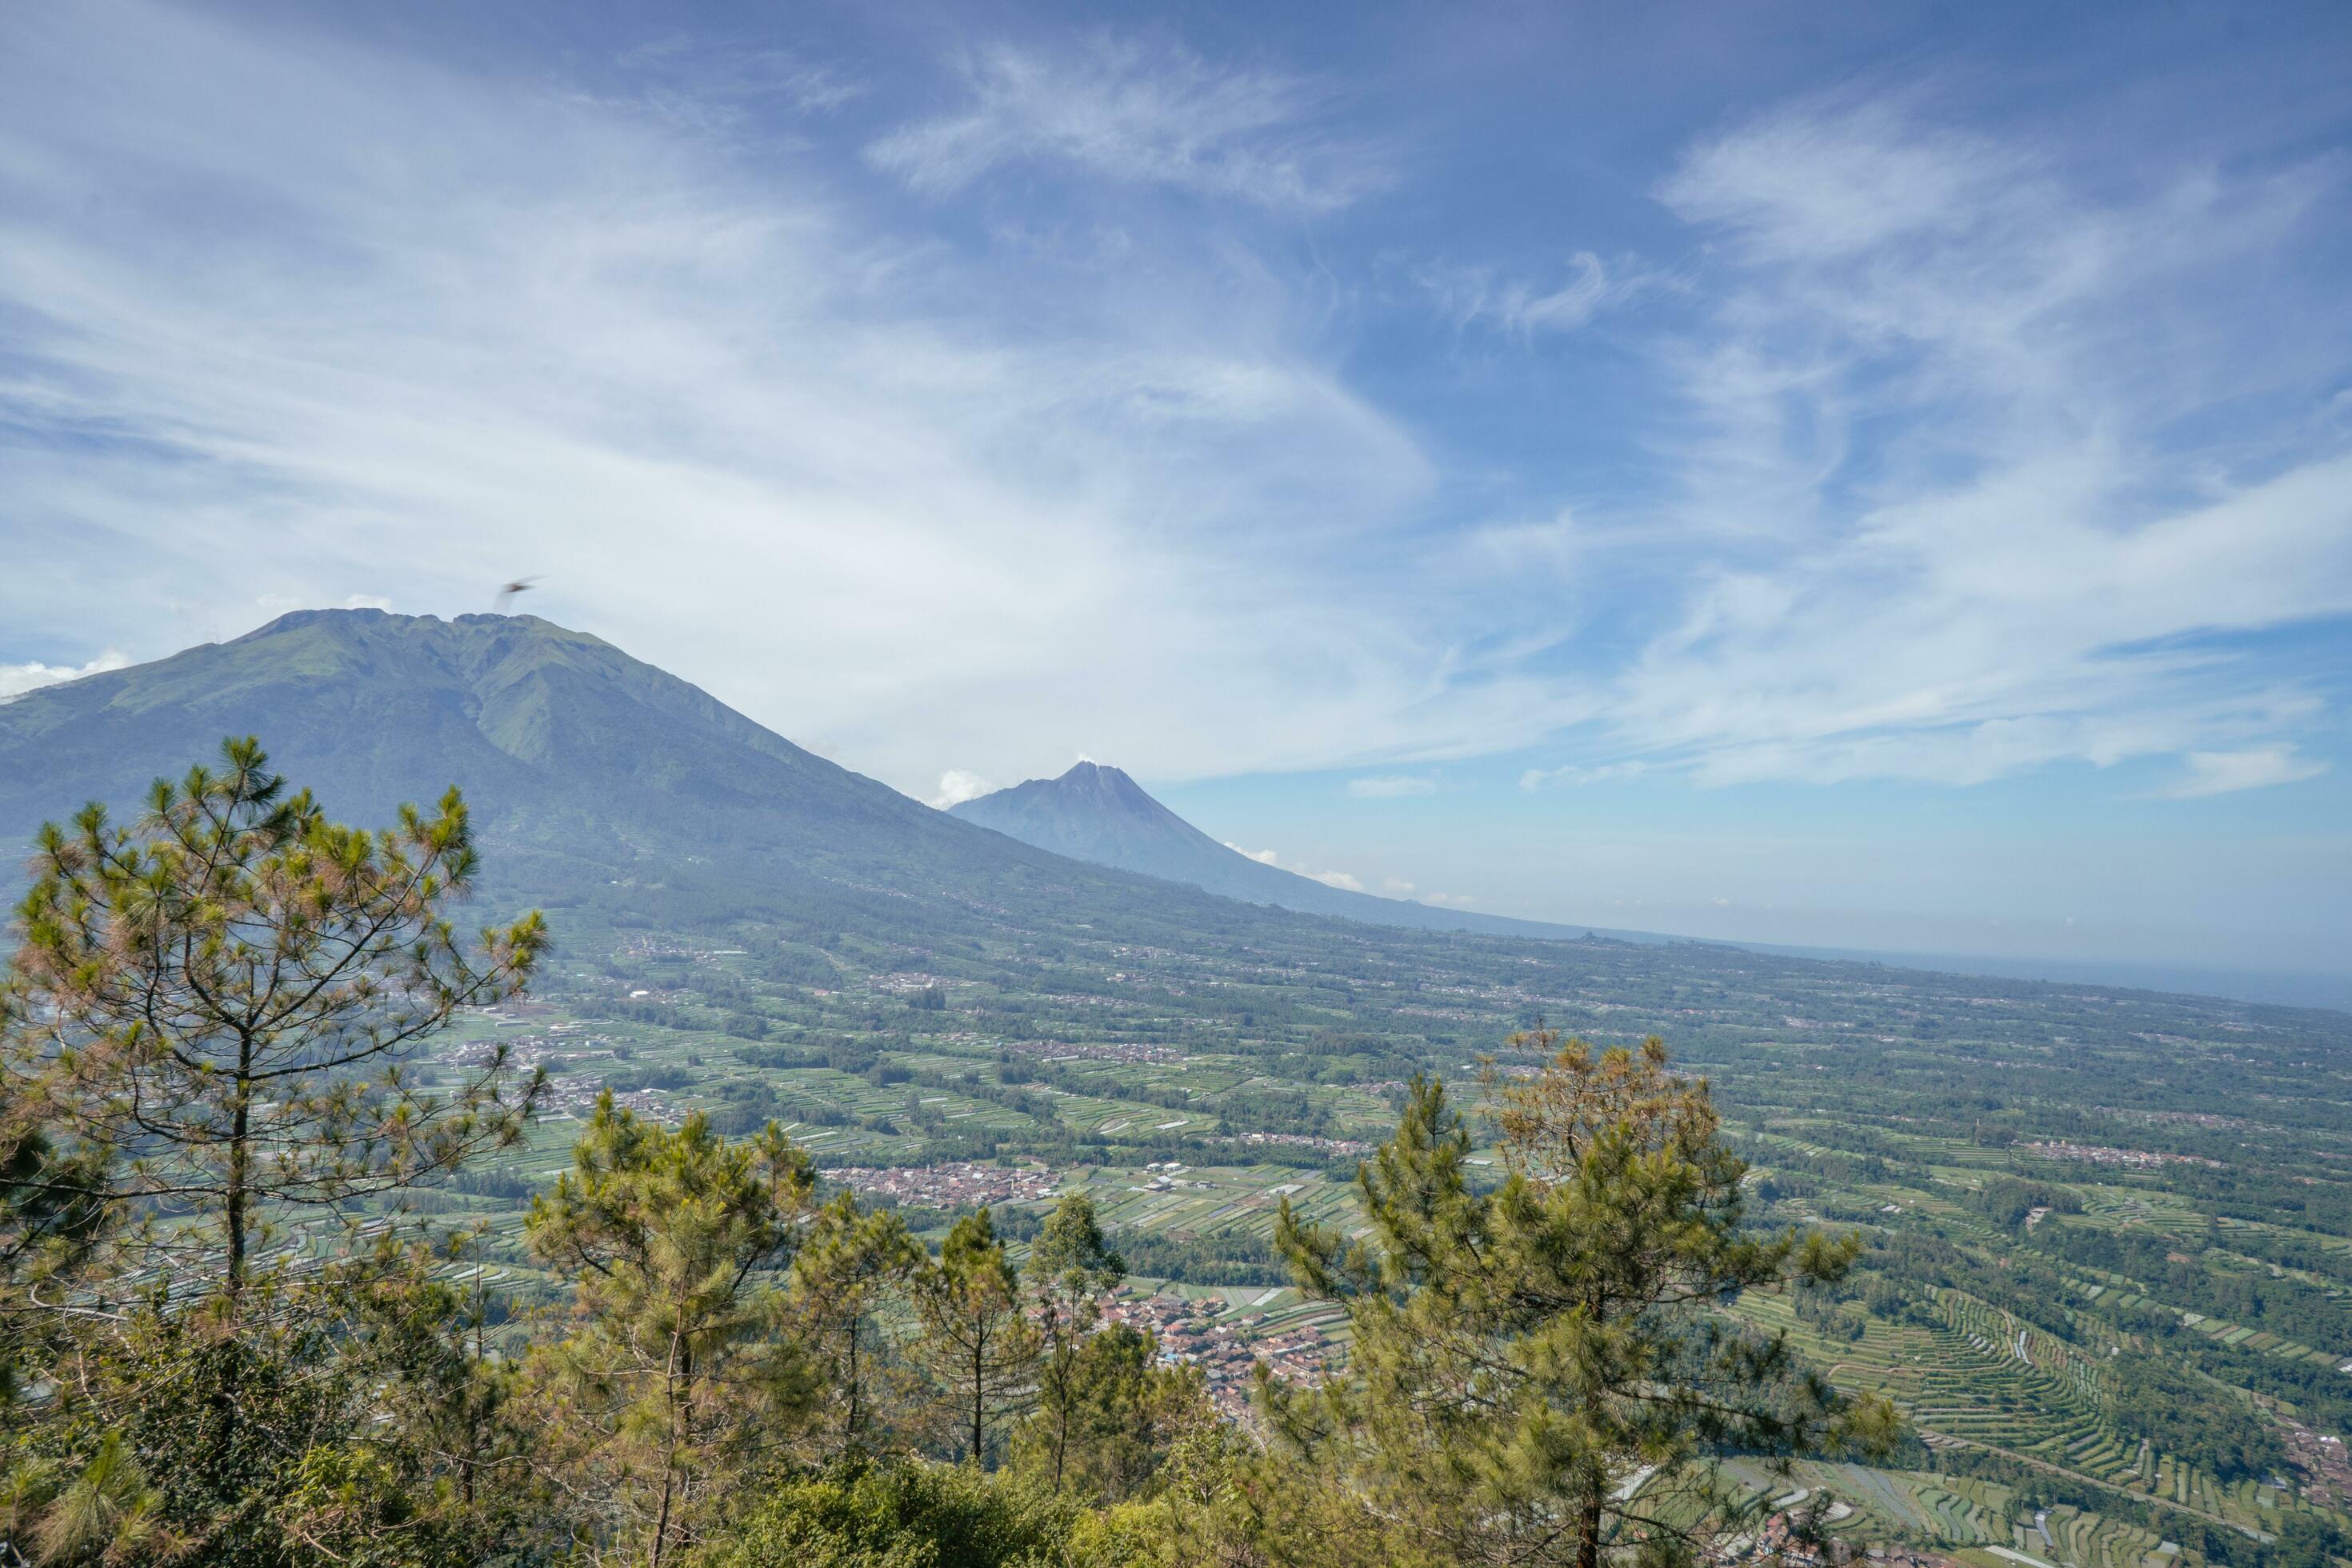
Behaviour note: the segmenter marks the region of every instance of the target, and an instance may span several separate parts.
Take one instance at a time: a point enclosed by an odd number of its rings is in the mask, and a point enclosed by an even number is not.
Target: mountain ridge
[[[258,735],[277,769],[342,821],[386,822],[400,803],[432,801],[453,783],[463,787],[485,855],[484,894],[642,920],[829,921],[908,942],[930,931],[1076,932],[1105,918],[1158,940],[1244,926],[1265,918],[1210,889],[1047,850],[936,809],[806,751],[692,685],[594,637],[531,616],[462,615],[447,620],[369,609],[293,611],[238,637],[28,692],[0,708],[0,845],[99,800],[127,822],[152,782],[215,758],[223,735]]]
[[[1597,933],[1591,928],[1532,921],[1401,900],[1331,886],[1246,856],[1194,826],[1153,797],[1120,768],[1083,760],[1055,780],[1034,779],[948,807],[950,814],[1057,855],[1192,886],[1242,901],[1373,924],[1570,941]]]
[[[313,791],[331,815],[361,824],[386,820],[400,802],[431,800],[454,782],[463,786],[493,873],[508,884],[605,879],[724,857],[755,870],[886,884],[905,890],[977,875],[1065,879],[1071,869],[959,825],[883,784],[806,752],[695,687],[597,638],[530,616],[403,616],[374,610],[294,611],[239,637],[30,692],[0,709],[0,837],[20,837],[95,799],[122,814],[135,810],[150,781],[214,757],[223,735],[259,735],[278,771]]]

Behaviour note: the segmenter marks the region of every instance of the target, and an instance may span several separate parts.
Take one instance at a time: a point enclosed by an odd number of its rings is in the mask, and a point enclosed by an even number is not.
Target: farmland
[[[443,1048],[451,1064],[501,1047],[551,1074],[547,1108],[524,1144],[417,1202],[440,1216],[484,1223],[483,1264],[520,1305],[551,1294],[514,1246],[522,1198],[562,1169],[585,1109],[603,1089],[664,1121],[701,1110],[730,1133],[777,1121],[832,1175],[931,1235],[982,1198],[1017,1245],[1057,1194],[1088,1191],[1131,1263],[1121,1311],[1155,1329],[1166,1352],[1202,1361],[1224,1407],[1241,1410],[1252,1358],[1312,1379],[1345,1360],[1337,1313],[1297,1296],[1270,1245],[1278,1205],[1349,1226],[1355,1159],[1391,1126],[1406,1079],[1434,1073],[1475,1109],[1483,1068],[1526,1070],[1508,1037],[1540,1019],[1607,1045],[1664,1035],[1682,1067],[1713,1081],[1760,1222],[1856,1230],[1867,1241],[1861,1271],[1835,1289],[1742,1300],[1731,1309],[1758,1331],[1782,1333],[1842,1386],[1889,1394],[1909,1422],[1907,1456],[1884,1470],[1825,1464],[1802,1470],[1848,1537],[1998,1563],[2224,1562],[2242,1543],[2341,1525],[2349,1481],[2341,1438],[2351,1420],[2352,1179],[2346,1102],[2352,1021],[2326,1013],[1771,959],[1721,947],[1362,935],[1337,923],[1303,927],[1295,942],[1166,952],[1074,936],[921,947],[843,933],[733,928],[725,938],[576,928],[534,1000],[467,1016]],[[1759,1473],[1750,1489],[1768,1510],[1787,1489]]]

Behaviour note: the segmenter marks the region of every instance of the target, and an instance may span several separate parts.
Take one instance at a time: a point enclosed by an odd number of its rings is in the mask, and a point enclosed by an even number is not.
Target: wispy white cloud
[[[1654,279],[1635,263],[1608,264],[1590,250],[1572,255],[1566,278],[1537,282],[1505,277],[1494,268],[1456,263],[1431,263],[1414,270],[1415,280],[1432,296],[1441,312],[1458,324],[1489,323],[1508,334],[1525,338],[1540,332],[1570,331],[1585,326],[1601,312],[1623,303],[1653,285]]]
[[[2287,385],[2302,362],[2266,343],[2158,331],[2285,237],[2336,175],[2325,166],[2259,183],[2190,177],[2135,205],[2085,197],[2037,159],[1984,138],[1919,125],[1896,106],[1813,104],[1790,109],[1699,145],[1660,189],[1669,207],[1717,239],[1711,311],[1669,351],[1691,417],[1662,451],[1686,476],[1684,492],[1635,532],[1579,546],[1584,570],[1622,572],[1626,548],[1678,558],[1689,585],[1637,656],[1608,680],[1591,763],[1533,771],[1526,783],[1599,781],[1643,766],[1682,768],[1706,783],[1888,777],[1964,784],[2067,761],[2094,763],[2253,747],[2304,723],[2316,700],[2238,638],[2352,611],[2352,458],[2324,437],[2282,451],[2273,424],[2233,441],[2226,403]],[[2340,318],[2323,290],[2304,300],[2280,278],[2281,300]]]
[[[736,120],[747,106],[780,104],[799,114],[815,114],[835,110],[866,95],[869,87],[837,65],[783,49],[680,32],[625,49],[614,64],[624,76],[644,84],[646,101],[689,122],[707,123],[714,113]]]
[[[1048,50],[997,44],[971,50],[953,63],[970,101],[957,111],[905,126],[872,143],[869,157],[920,191],[955,192],[1009,163],[1046,162],[1121,183],[1171,186],[1274,207],[1317,211],[1346,206],[1381,181],[1382,172],[1368,150],[1317,128],[1330,92],[1320,84],[1279,70],[1213,62],[1168,39],[1147,41],[1101,33],[1077,47]]]
[[[2294,745],[2281,745],[2232,752],[2192,752],[2184,756],[2188,775],[2163,793],[2173,798],[2196,798],[2291,783],[2313,777],[2327,770],[2325,763],[2299,757]]]
[[[1437,786],[1434,779],[1418,775],[1377,775],[1350,779],[1346,785],[1346,793],[1351,798],[1366,800],[1397,799],[1434,794]]]
[[[1596,765],[1566,764],[1549,769],[1528,769],[1522,772],[1518,782],[1521,789],[1531,792],[1551,785],[1578,785],[1625,781],[1641,777],[1650,771],[1650,764],[1639,758],[1621,762]]]
[[[1160,36],[974,48],[952,66],[957,102],[828,163],[794,139],[894,110],[853,73],[780,56],[730,83],[706,52],[629,59],[592,81],[492,75],[135,0],[98,0],[0,18],[0,403],[25,440],[0,447],[11,538],[41,540],[0,583],[11,658],[156,654],[249,627],[257,596],[473,611],[514,574],[551,573],[534,607],[693,677],[759,719],[929,798],[946,758],[1004,779],[1086,742],[1158,779],[1336,766],[1401,780],[1439,761],[1546,745],[1529,787],[1678,771],[1705,783],[1892,777],[1965,784],[2059,763],[2263,754],[2294,745],[2329,701],[2261,646],[2276,628],[2352,615],[2352,484],[2336,344],[2352,339],[2339,287],[2296,271],[2298,225],[2341,193],[2338,168],[2187,170],[2166,184],[2091,184],[2044,153],[1897,100],[1801,102],[1698,141],[1657,186],[1688,254],[1631,258],[1564,216],[1557,269],[1431,272],[1441,310],[1538,344],[1642,295],[1611,327],[1650,443],[1625,461],[1668,479],[1617,483],[1505,445],[1444,453],[1446,410],[1352,342],[1343,252],[1286,267],[1294,216],[1368,200],[1392,174],[1331,80],[1274,62],[1212,60]],[[940,195],[1016,172],[1075,174],[1092,195],[1083,246],[1046,231],[1003,252],[908,224],[901,184]],[[1120,220],[1159,198],[1149,265],[1107,265]],[[71,590],[133,557],[152,564],[90,609]],[[743,156],[752,101],[796,128]],[[299,542],[251,576],[253,538]]]
[[[1945,129],[1922,129],[1896,100],[1868,100],[1844,103],[1819,100],[1791,105],[1695,145],[1660,187],[1659,196],[1684,217],[1729,231],[1759,258],[1815,263],[1866,256],[1890,244],[1923,237],[1954,240],[1997,223],[2013,208],[2020,188],[2039,185],[2042,174],[2025,153],[1979,135]]]
[[[109,652],[79,667],[53,666],[37,661],[0,665],[0,702],[9,701],[35,689],[125,667],[131,661],[120,652]]]
[[[9,16],[0,58],[0,308],[11,312],[10,413],[47,437],[0,449],[13,526],[47,540],[37,567],[0,583],[0,613],[21,640],[130,639],[146,658],[255,622],[247,544],[259,532],[303,545],[273,554],[268,591],[304,604],[337,603],[355,578],[411,610],[475,611],[516,573],[553,574],[530,606],[683,672],[788,734],[824,736],[857,765],[924,795],[944,754],[998,778],[1078,737],[1160,778],[1307,764],[1365,745],[1407,749],[1444,634],[1330,577],[1325,562],[1356,530],[1388,531],[1432,484],[1417,439],[1295,340],[1279,282],[1188,272],[1215,260],[1168,258],[1181,284],[1135,310],[1119,279],[1009,268],[879,230],[784,153],[755,168],[649,116],[320,37],[124,1]],[[1501,690],[1438,719],[1454,744],[1486,745],[1517,731],[1520,704]],[[121,623],[95,627],[61,586],[130,556],[152,563],[110,601]],[[1244,178],[1240,111],[1192,159]],[[74,447],[92,431],[115,443],[101,463]]]

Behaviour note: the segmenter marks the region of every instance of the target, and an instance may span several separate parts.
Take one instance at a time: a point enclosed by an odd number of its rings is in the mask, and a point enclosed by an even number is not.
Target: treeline
[[[1120,1251],[1131,1273],[1152,1279],[1190,1283],[1279,1286],[1291,1283],[1288,1267],[1273,1246],[1245,1233],[1224,1233],[1212,1237],[1179,1239],[1159,1232],[1129,1230],[1119,1233]]]

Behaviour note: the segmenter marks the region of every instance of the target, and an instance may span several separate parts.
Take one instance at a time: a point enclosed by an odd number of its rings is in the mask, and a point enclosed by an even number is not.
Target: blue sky
[[[484,607],[505,577],[544,574],[527,608],[604,635],[812,746],[926,799],[1112,760],[1230,842],[1345,885],[1506,912],[1786,942],[2352,969],[2352,13],[2339,5],[1162,7],[457,5],[348,8],[92,4],[0,13],[0,692],[243,631],[290,606],[362,603],[444,616]]]

